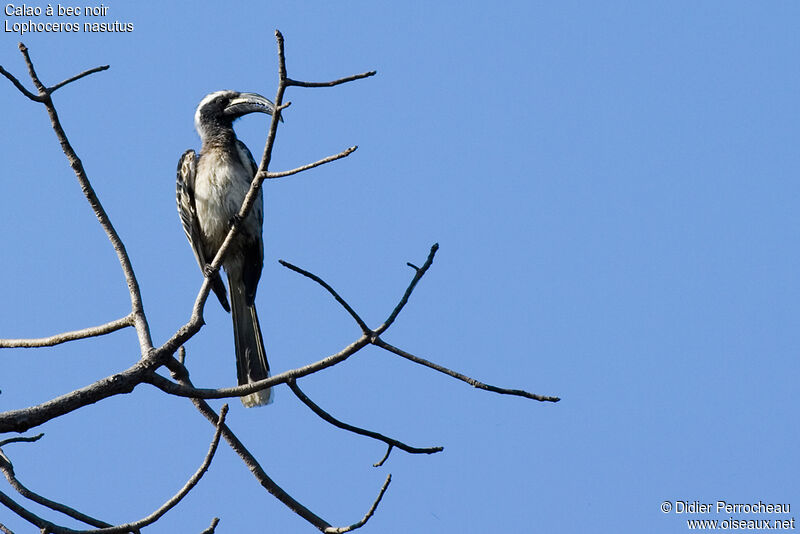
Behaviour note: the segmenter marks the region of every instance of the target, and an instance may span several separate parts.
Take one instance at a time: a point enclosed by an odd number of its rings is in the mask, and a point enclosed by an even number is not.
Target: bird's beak
[[[239,96],[231,100],[224,110],[225,115],[237,118],[249,113],[260,112],[272,115],[275,109],[274,104],[266,98],[256,93],[240,93]],[[278,119],[283,122],[282,116]]]

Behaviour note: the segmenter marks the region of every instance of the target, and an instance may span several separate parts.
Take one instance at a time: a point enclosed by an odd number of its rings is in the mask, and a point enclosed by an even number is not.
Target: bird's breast
[[[239,162],[224,151],[212,151],[199,157],[195,185],[195,203],[199,225],[209,247],[215,251],[219,248],[227,235],[232,217],[239,211],[251,184],[252,174]],[[251,238],[260,235],[263,202],[260,190],[256,202],[242,226],[240,237]]]

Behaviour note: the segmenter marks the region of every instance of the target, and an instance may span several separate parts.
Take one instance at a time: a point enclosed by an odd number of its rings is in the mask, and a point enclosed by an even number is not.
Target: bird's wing
[[[184,231],[191,245],[196,259],[201,269],[205,275],[207,262],[202,243],[202,237],[197,215],[194,196],[194,188],[197,164],[197,157],[194,150],[189,149],[182,155],[177,168],[176,190],[177,204],[178,211]],[[227,299],[227,293],[219,273],[217,271],[211,278],[211,286],[222,306],[226,311],[230,311]]]
[[[194,185],[196,173],[197,157],[194,150],[189,149],[182,156],[178,164],[176,185],[177,207],[184,231],[192,247],[195,256],[201,269],[205,268],[206,262],[201,244],[201,236],[196,211],[194,196]]]

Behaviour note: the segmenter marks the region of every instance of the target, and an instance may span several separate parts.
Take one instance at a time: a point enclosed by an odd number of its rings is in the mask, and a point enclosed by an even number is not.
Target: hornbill
[[[177,170],[177,205],[182,224],[201,269],[205,275],[209,274],[209,265],[217,253],[229,231],[231,222],[237,215],[257,170],[257,166],[249,150],[234,134],[233,121],[246,114],[257,112],[273,114],[274,104],[259,94],[219,90],[203,98],[196,110],[194,122],[202,143],[199,156],[191,148],[182,155]],[[231,297],[231,307],[227,303],[226,290],[218,271],[210,277],[211,287],[225,310],[232,313],[238,381],[240,385],[254,382],[269,377],[269,370],[255,305],[256,292],[263,265],[262,225],[263,221],[263,197],[261,190],[247,217],[243,220],[222,264],[227,274]],[[267,389],[240,398],[246,408],[271,403],[271,390]]]

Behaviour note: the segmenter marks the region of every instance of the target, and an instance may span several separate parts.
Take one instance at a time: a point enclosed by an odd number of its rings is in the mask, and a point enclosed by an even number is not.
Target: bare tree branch
[[[37,441],[45,435],[41,433],[31,437],[20,437],[8,438],[0,441],[0,448],[6,445],[11,443],[26,442],[33,442]]]
[[[216,528],[219,523],[220,519],[215,517],[216,518],[213,518],[210,527],[205,530],[200,534],[214,534]]]
[[[407,303],[410,296],[419,281],[425,274],[432,264],[436,253],[439,247],[437,242],[431,248],[428,256],[425,262],[421,268],[417,268],[410,264],[416,271],[415,275],[406,290],[400,301],[385,322],[374,331],[374,335],[377,337],[389,328]]]
[[[361,318],[353,309],[331,286],[318,276],[283,260],[279,260],[279,263],[283,266],[308,278],[316,282],[328,291],[334,298],[351,316],[357,323],[364,334],[371,334],[372,332],[366,324]]]
[[[393,449],[393,445],[389,444],[387,447],[386,453],[384,455],[381,460],[376,463],[373,464],[373,467],[381,467],[388,459]]]
[[[197,409],[208,421],[222,429],[222,436],[236,454],[240,457],[251,472],[263,487],[291,510],[320,530],[331,525],[312,512],[288,494],[269,477],[256,459],[247,449],[227,425],[219,423],[219,417],[206,401],[194,397],[192,401]],[[173,358],[166,363],[174,378],[180,382],[182,386],[193,388],[187,368]]]
[[[152,341],[143,307],[139,285],[126,249],[95,192],[87,176],[82,163],[69,141],[61,124],[50,94],[54,89],[46,88],[36,73],[27,48],[23,43],[19,43],[19,48],[25,61],[30,76],[39,94],[39,98],[35,99],[45,105],[54,131],[64,153],[78,180],[80,186],[102,228],[103,228],[115,251],[122,268],[127,284],[131,300],[133,323],[137,331],[143,356],[152,349]],[[105,69],[99,67],[84,72],[54,86],[56,89],[85,76]],[[25,95],[30,97],[20,84],[14,83]],[[13,77],[7,76],[10,80],[14,82]]]
[[[328,163],[341,159],[350,155],[359,147],[353,146],[347,149],[346,149],[339,153],[322,159],[315,162],[304,165],[291,170],[276,172],[265,172],[262,178],[269,179],[273,179],[296,174],[319,166]]]
[[[180,490],[153,513],[140,520],[122,525],[114,526],[81,513],[73,509],[40,496],[27,489],[16,479],[10,462],[0,457],[0,468],[12,486],[23,496],[35,502],[88,524],[100,528],[90,531],[77,531],[55,525],[42,519],[23,508],[6,496],[0,493],[0,502],[25,519],[47,532],[58,534],[76,533],[87,534],[117,534],[131,532],[137,532],[142,528],[155,522],[180,502],[197,484],[208,469],[218,447],[228,407],[227,403],[222,408],[217,421],[215,433],[208,451],[201,465]],[[212,531],[216,525],[215,521],[212,525]]]
[[[136,531],[155,522],[170,510],[176,506],[198,483],[208,469],[215,454],[222,434],[226,416],[228,411],[228,406],[226,403],[221,409],[217,420],[215,433],[206,455],[201,465],[180,490],[160,507],[148,516],[137,521],[122,525],[90,531],[86,531],[86,534],[116,534]]]
[[[121,329],[133,325],[133,316],[129,315],[102,325],[96,326],[74,331],[57,334],[46,338],[26,339],[0,339],[0,348],[10,348],[19,347],[24,348],[47,347],[53,346],[67,342],[82,339],[104,335]]]
[[[43,102],[42,98],[32,93],[25,88],[19,80],[1,66],[0,67],[0,74],[3,74],[6,78],[10,80],[15,87],[25,96],[31,100],[37,102]]]
[[[371,518],[384,495],[391,481],[391,474],[388,474],[386,480],[381,488],[377,497],[370,508],[361,520],[347,527],[329,527],[324,530],[325,534],[336,534],[349,532],[358,529],[365,525],[367,521]]]
[[[104,378],[84,387],[34,406],[0,413],[0,433],[9,432],[23,432],[28,430],[52,419],[117,394],[130,393],[136,386],[145,381],[145,377],[150,373],[150,369],[141,362],[124,371]]]
[[[14,472],[12,464],[0,454],[0,469],[10,484],[19,494],[27,499],[89,525],[100,528],[105,527],[110,527],[110,524],[87,515],[65,505],[46,498],[30,490],[19,481]]]
[[[0,490],[0,503],[8,508],[18,516],[39,528],[44,533],[51,532],[52,524],[24,508],[7,495]]]
[[[148,374],[144,380],[167,393],[177,396],[191,398],[214,399],[238,397],[286,382],[292,378],[300,378],[337,364],[353,355],[370,342],[368,336],[363,336],[339,352],[311,364],[284,372],[259,381],[239,386],[233,387],[214,389],[197,388],[187,385],[173,382],[155,373]],[[0,415],[0,431],[2,431],[2,419]]]
[[[330,529],[345,528],[353,530],[349,527],[333,527],[326,521],[315,514],[291,496],[269,477],[256,459],[227,425],[221,424],[222,435],[232,449],[242,460],[254,476],[267,491],[298,515],[318,529],[328,533]],[[166,363],[174,378],[179,381],[181,385],[193,389],[187,368],[173,358]],[[212,424],[218,424],[218,416],[210,406],[203,399],[193,398],[192,402],[201,414]],[[378,498],[359,526],[363,525],[372,514],[386,489],[387,481],[382,489]],[[347,532],[348,530],[334,530],[330,532]]]
[[[435,363],[416,356],[391,345],[377,337],[373,342],[373,344],[418,364],[425,366],[452,377],[467,383],[476,388],[501,394],[524,397],[530,399],[545,402],[556,402],[560,401],[560,397],[538,395],[524,390],[500,388],[495,386],[485,384],[479,381]]]
[[[1,523],[0,524],[0,532],[2,532],[5,534],[14,534],[11,530],[6,527]]]
[[[407,445],[397,440],[373,431],[367,430],[339,421],[329,414],[310,399],[298,386],[295,379],[290,379],[287,384],[296,396],[317,415],[329,423],[339,428],[384,442],[389,446],[389,452],[392,447],[397,447],[406,452],[414,454],[431,454],[443,451],[443,447],[438,447],[418,448]],[[379,466],[383,464],[388,456],[388,451],[386,456],[374,466]]]
[[[378,72],[374,70],[354,75],[327,82],[308,82],[295,80],[287,78],[286,82],[288,86],[293,86],[311,88],[331,87],[345,83],[373,76]]]
[[[94,73],[103,71],[109,69],[111,65],[103,65],[85,71],[69,78],[52,86],[47,89],[48,94],[51,94],[55,91],[64,86]]]

